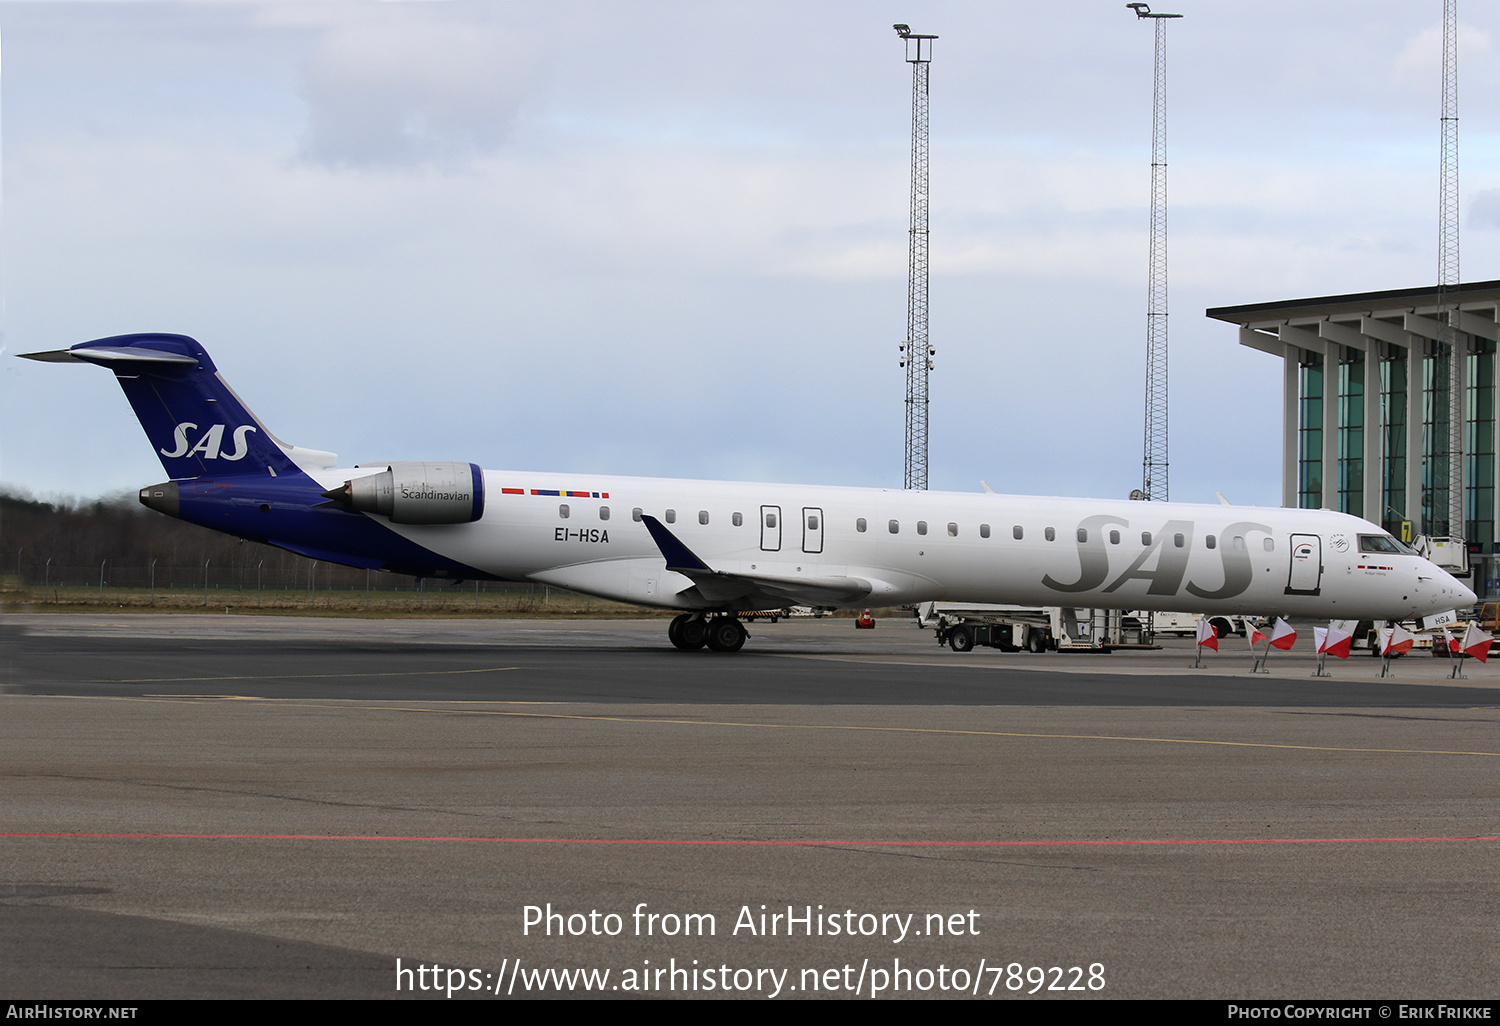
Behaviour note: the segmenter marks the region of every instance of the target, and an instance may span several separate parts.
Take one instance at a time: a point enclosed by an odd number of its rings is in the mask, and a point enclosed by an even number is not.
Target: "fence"
[[[458,613],[497,615],[642,612],[636,607],[600,600],[544,585],[483,581],[453,582],[354,569],[318,561],[296,560],[284,565],[244,564],[216,566],[211,559],[197,565],[156,561],[144,565],[103,560],[95,566],[63,565],[50,560],[18,561],[15,576],[4,579],[5,588],[31,605],[259,609],[271,610],[312,609],[383,612]]]

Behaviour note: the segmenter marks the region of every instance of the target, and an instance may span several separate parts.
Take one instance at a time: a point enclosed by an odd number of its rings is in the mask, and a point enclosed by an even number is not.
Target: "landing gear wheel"
[[[702,648],[708,642],[708,623],[702,619],[694,619],[691,614],[682,614],[672,620],[668,630],[668,638],[676,648],[685,651],[694,651]]]
[[[743,646],[747,637],[747,633],[744,627],[736,618],[721,618],[708,623],[706,641],[709,648],[716,652],[731,653],[740,650]]]
[[[972,649],[974,642],[973,636],[968,628],[960,626],[953,629],[949,636],[949,645],[954,652],[967,652]]]
[[[1026,648],[1028,652],[1035,654],[1043,654],[1046,650],[1046,643],[1045,636],[1039,631],[1034,630],[1028,632]]]

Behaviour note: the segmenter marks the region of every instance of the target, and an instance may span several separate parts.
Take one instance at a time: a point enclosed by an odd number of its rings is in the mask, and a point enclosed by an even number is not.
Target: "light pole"
[[[1154,19],[1155,45],[1152,135],[1151,189],[1145,419],[1143,473],[1144,499],[1168,500],[1168,337],[1167,213],[1165,121],[1165,67],[1166,21],[1183,15],[1151,12],[1147,3],[1133,2],[1126,4],[1141,19]]]
[[[894,29],[906,44],[906,61],[913,64],[908,303],[908,334],[901,348],[906,377],[905,489],[926,490],[928,486],[929,380],[934,352],[928,338],[929,220],[929,73],[934,35],[913,33],[907,24],[895,24]]]

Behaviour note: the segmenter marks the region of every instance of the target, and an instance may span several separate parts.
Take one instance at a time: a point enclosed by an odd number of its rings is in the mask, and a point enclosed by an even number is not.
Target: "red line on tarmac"
[[[1034,847],[1260,845],[1418,843],[1500,841],[1500,835],[1449,836],[1301,838],[1144,839],[1084,840],[1013,840],[969,841],[947,840],[911,841],[849,840],[757,840],[557,838],[372,835],[180,833],[0,832],[0,838],[272,840],[421,842],[467,842],[474,843],[645,846],[874,847]]]

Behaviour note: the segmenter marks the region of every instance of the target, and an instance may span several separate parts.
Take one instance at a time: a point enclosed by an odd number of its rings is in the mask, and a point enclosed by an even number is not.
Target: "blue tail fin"
[[[174,479],[249,474],[280,476],[299,473],[300,465],[333,465],[332,454],[296,449],[278,441],[221,378],[208,354],[196,340],[180,334],[144,333],[109,337],[86,342],[56,353],[33,354],[33,358],[83,361],[112,369],[169,476]]]

